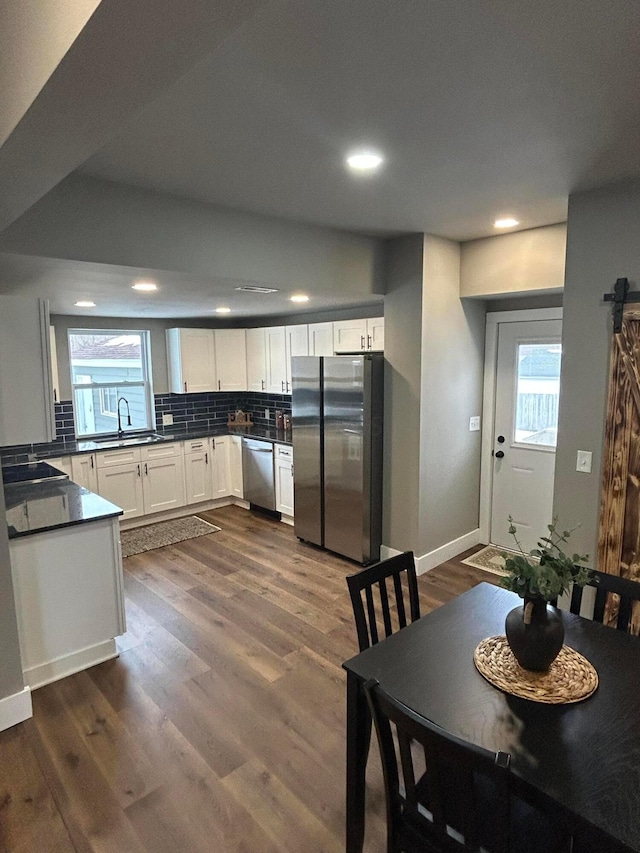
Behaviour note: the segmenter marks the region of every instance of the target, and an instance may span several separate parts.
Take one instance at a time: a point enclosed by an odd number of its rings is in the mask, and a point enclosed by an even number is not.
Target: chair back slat
[[[388,637],[393,633],[391,619],[391,615],[386,585],[386,579],[383,578],[378,582],[383,620],[385,631],[385,636]]]
[[[570,612],[576,615],[580,615],[581,603],[582,605],[583,588],[575,584],[574,584],[572,589],[570,607]]]
[[[380,638],[379,624],[383,625],[386,638],[394,632],[394,624],[397,620],[398,629],[407,627],[407,611],[412,622],[420,618],[420,607],[414,557],[413,552],[405,552],[364,569],[346,578],[351,598],[358,637],[359,646],[361,651],[379,642]],[[388,578],[393,578],[393,590],[391,594],[386,582]],[[406,576],[406,590],[408,594],[408,607],[403,582],[402,578]],[[379,613],[376,612],[376,599],[379,599]],[[379,588],[374,596],[374,585]],[[362,596],[363,590],[365,599],[364,604]]]
[[[488,816],[482,814],[476,791],[479,778],[487,779],[492,787],[495,810],[490,816],[492,853],[509,853],[510,792],[509,756],[503,753],[494,753],[456,738],[387,695],[373,678],[364,687],[379,741],[387,799],[388,828],[398,836],[390,839],[390,850],[404,850],[402,831],[406,823],[408,833],[415,839],[416,832],[425,839],[423,850],[480,851],[482,842],[481,821]],[[417,742],[424,751],[426,771],[417,783],[411,741]],[[398,764],[393,734],[395,730],[401,759]]]
[[[365,593],[367,605],[369,631],[371,636],[371,644],[376,644],[378,641],[378,636],[376,614],[373,598],[372,587],[370,586],[365,588]]]
[[[601,587],[598,587],[596,593],[593,614],[593,620],[600,623],[604,622],[604,616],[607,599],[607,590]]]
[[[629,625],[633,603],[633,599],[626,597],[619,597],[618,611],[617,618],[616,628],[621,631],[628,632],[629,628]]]
[[[394,575],[393,574],[393,579],[395,594],[395,599],[398,618],[399,628],[401,629],[407,626],[406,613],[401,578],[399,573]]]

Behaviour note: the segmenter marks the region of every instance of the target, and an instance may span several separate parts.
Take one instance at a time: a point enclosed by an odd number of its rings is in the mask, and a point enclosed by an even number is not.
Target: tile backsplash
[[[291,414],[291,396],[252,392],[223,393],[222,392],[196,394],[154,394],[156,427],[161,430],[163,423],[163,414],[173,414],[173,428],[177,434],[204,429],[216,429],[226,425],[229,413],[240,409],[251,414],[252,421],[258,426],[274,427],[276,409]],[[50,455],[65,455],[76,440],[72,400],[55,403],[56,440],[51,443],[0,448],[0,460],[3,465],[29,461],[29,455],[43,453]],[[265,409],[269,410],[269,418],[265,418]],[[166,430],[171,431],[172,427],[168,426]]]

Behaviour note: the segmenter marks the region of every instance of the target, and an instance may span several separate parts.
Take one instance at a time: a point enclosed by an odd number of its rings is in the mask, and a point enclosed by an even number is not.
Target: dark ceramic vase
[[[508,643],[519,664],[525,669],[538,672],[546,671],[560,652],[564,639],[564,628],[561,615],[555,608],[549,608],[546,601],[540,597],[532,598],[525,597],[523,606],[516,607],[508,613],[505,622],[505,631]]]

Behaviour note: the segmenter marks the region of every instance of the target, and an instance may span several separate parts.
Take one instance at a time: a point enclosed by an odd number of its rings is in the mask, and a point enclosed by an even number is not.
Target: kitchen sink
[[[161,442],[166,440],[164,436],[157,434],[152,434],[148,435],[143,435],[133,436],[129,438],[111,438],[94,440],[102,447],[123,447],[148,444]]]

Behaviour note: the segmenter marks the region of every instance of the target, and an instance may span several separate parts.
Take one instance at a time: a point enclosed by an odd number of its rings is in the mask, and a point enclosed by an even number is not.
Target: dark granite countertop
[[[182,429],[177,425],[156,429],[156,434],[162,436],[165,441],[186,441],[192,439],[230,435],[237,435],[263,439],[277,443],[292,445],[291,431],[280,430],[258,426],[246,427],[229,427],[225,425],[218,427],[211,427],[194,424],[191,428]],[[106,442],[86,440],[77,440],[73,442],[65,442],[63,446],[57,442],[45,450],[40,450],[37,455],[39,459],[43,459],[118,449],[117,445]],[[140,445],[127,445],[130,446],[149,446],[149,443],[141,442]]]
[[[4,492],[9,540],[42,532],[95,521],[105,518],[123,515],[123,510],[101,497],[67,479],[57,479],[48,481],[4,484]]]

